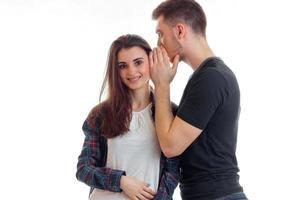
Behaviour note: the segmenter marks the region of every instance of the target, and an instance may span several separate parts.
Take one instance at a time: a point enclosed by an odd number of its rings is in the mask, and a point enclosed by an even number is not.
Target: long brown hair
[[[121,49],[127,49],[133,47],[139,47],[143,49],[149,55],[151,48],[147,41],[141,37],[137,35],[128,34],[119,37],[112,43],[109,50],[105,76],[103,82],[100,93],[99,104],[93,108],[88,117],[88,123],[93,129],[100,128],[101,134],[107,138],[112,138],[125,133],[129,130],[129,124],[132,116],[131,97],[128,89],[121,80],[119,71],[118,62],[118,54]],[[108,96],[106,100],[102,102],[101,101],[102,94],[107,86],[108,92]]]

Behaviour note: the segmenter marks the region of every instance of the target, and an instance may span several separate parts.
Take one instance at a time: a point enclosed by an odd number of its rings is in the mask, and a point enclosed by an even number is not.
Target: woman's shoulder
[[[101,122],[103,118],[103,113],[104,115],[106,108],[107,110],[107,106],[105,102],[102,102],[98,104],[91,109],[84,123],[84,125],[90,129],[94,130],[98,133],[101,126]]]

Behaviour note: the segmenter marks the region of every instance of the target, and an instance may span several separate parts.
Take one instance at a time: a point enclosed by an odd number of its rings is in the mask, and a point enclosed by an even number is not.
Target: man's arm
[[[156,130],[161,148],[164,153],[167,157],[173,157],[181,154],[200,134],[202,130],[191,125],[181,119],[177,116],[174,118],[171,111],[170,94],[170,84],[176,73],[177,67],[179,60],[179,56],[177,55],[174,60],[172,68],[170,65],[167,53],[164,48],[159,47],[154,49],[150,56],[150,62],[151,78],[155,85],[155,95],[156,101],[155,122]]]
[[[162,150],[167,157],[172,157],[177,156],[184,152],[185,149],[199,136],[202,131],[201,129],[195,127],[184,121],[177,116],[174,118],[171,111],[170,96],[170,89],[169,84],[166,85],[156,86],[155,90],[156,106],[155,118],[156,118],[155,122],[156,130],[160,144]]]

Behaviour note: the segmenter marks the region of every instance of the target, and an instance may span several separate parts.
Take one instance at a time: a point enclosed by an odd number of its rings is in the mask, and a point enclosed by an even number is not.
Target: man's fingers
[[[160,63],[164,63],[164,59],[162,51],[162,48],[158,46],[157,49],[157,54],[158,62]]]
[[[162,50],[163,58],[165,63],[169,63],[170,62],[169,59],[166,49],[162,46],[161,48]]]
[[[158,60],[157,55],[157,50],[155,47],[153,50],[153,59],[154,65],[157,64]]]
[[[150,67],[153,67],[153,52],[151,51],[149,55],[149,61]]]
[[[173,60],[173,64],[172,69],[173,74],[176,74],[179,61],[179,55],[177,54]]]

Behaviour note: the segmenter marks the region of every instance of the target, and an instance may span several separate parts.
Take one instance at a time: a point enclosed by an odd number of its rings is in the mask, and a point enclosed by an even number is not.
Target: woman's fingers
[[[156,193],[149,187],[144,186],[143,189],[145,191],[150,194],[154,196]]]
[[[154,197],[155,196],[150,193],[144,190],[140,193],[146,198],[149,199],[153,199]]]
[[[145,186],[143,186],[143,187],[139,194],[136,195],[139,200],[149,200],[153,199],[155,194],[149,187]]]

